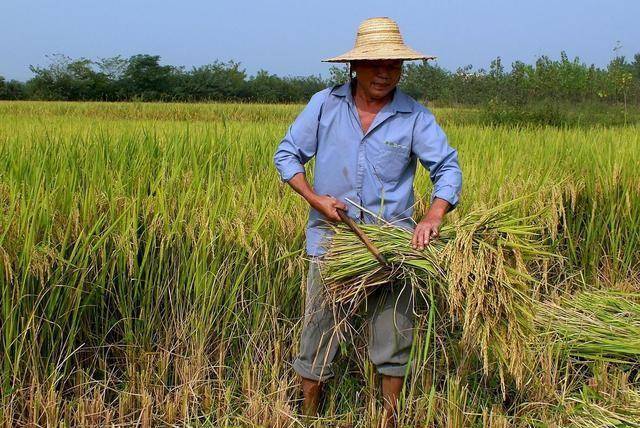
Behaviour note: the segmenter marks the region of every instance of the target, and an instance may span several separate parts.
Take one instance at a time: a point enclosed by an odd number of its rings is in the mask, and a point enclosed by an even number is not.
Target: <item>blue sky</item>
[[[507,66],[517,59],[530,63],[543,54],[558,58],[561,50],[566,50],[570,58],[578,56],[585,62],[603,66],[611,59],[617,40],[622,47],[619,53],[631,57],[640,50],[640,0],[610,0],[517,1],[497,0],[475,1],[392,1],[388,0],[303,2],[290,0],[277,1],[153,0],[109,0],[100,2],[83,0],[1,0],[0,5],[0,75],[23,80],[31,76],[28,65],[47,64],[45,54],[63,53],[75,58],[83,56],[93,58],[144,53],[160,55],[166,64],[191,66],[209,63],[216,59],[240,61],[249,75],[262,68],[280,75],[328,74],[329,64],[321,63],[320,59],[339,54],[352,47],[358,24],[367,17],[389,16],[398,22],[407,44],[420,51],[438,56],[438,64],[453,70],[467,64],[487,68],[493,58],[500,55]]]

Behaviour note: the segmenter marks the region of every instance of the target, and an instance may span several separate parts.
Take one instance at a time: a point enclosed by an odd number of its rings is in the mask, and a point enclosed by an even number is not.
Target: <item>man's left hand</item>
[[[438,237],[440,224],[442,223],[442,219],[435,216],[433,218],[426,216],[423,220],[418,223],[414,231],[412,242],[412,246],[414,249],[423,250],[425,246],[429,244],[430,240]]]
[[[439,235],[439,229],[445,214],[448,210],[450,206],[449,202],[439,198],[435,198],[428,212],[422,220],[417,225],[414,231],[411,244],[413,248],[422,251],[431,240],[437,238]]]

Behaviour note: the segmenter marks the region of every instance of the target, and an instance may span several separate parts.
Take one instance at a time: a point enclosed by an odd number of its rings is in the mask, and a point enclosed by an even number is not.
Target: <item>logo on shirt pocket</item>
[[[370,145],[372,157],[371,162],[374,169],[374,174],[379,177],[382,181],[389,182],[394,182],[398,180],[404,171],[408,163],[409,159],[408,153],[409,149],[405,145],[392,141],[386,140],[382,142],[374,142]]]
[[[405,147],[400,144],[389,141],[385,141],[384,144],[390,147],[401,149],[402,149]]]

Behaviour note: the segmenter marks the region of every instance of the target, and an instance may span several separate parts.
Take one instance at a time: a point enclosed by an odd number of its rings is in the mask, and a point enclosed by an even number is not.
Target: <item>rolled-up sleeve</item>
[[[431,202],[437,197],[449,201],[452,210],[458,205],[462,184],[462,173],[458,161],[457,151],[449,145],[445,133],[436,122],[434,116],[428,110],[419,112],[415,123],[413,135],[412,152],[429,172],[431,180],[434,186],[431,196]]]
[[[303,110],[289,127],[284,137],[278,146],[274,156],[274,163],[282,181],[285,182],[289,180],[298,173],[305,172],[304,165],[315,155],[317,147],[317,136],[320,112],[324,100],[331,87],[315,93]]]

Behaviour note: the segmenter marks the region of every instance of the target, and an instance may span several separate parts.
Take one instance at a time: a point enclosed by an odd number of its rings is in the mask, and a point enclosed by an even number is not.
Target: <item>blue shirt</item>
[[[415,225],[412,216],[414,201],[413,185],[417,160],[428,170],[434,186],[430,201],[436,197],[446,200],[454,207],[458,204],[462,183],[462,175],[458,162],[457,151],[448,144],[446,136],[429,110],[396,87],[391,101],[380,110],[365,135],[362,127],[348,82],[316,92],[288,129],[274,154],[274,162],[282,181],[286,182],[299,172],[305,173],[304,164],[315,156],[315,166],[313,187],[316,194],[333,196],[348,205],[348,215],[358,222],[373,223],[377,221],[374,216],[346,201],[348,199],[398,226],[412,229]],[[324,216],[311,207],[306,232],[306,251],[309,256],[319,256],[326,252],[332,234]]]

